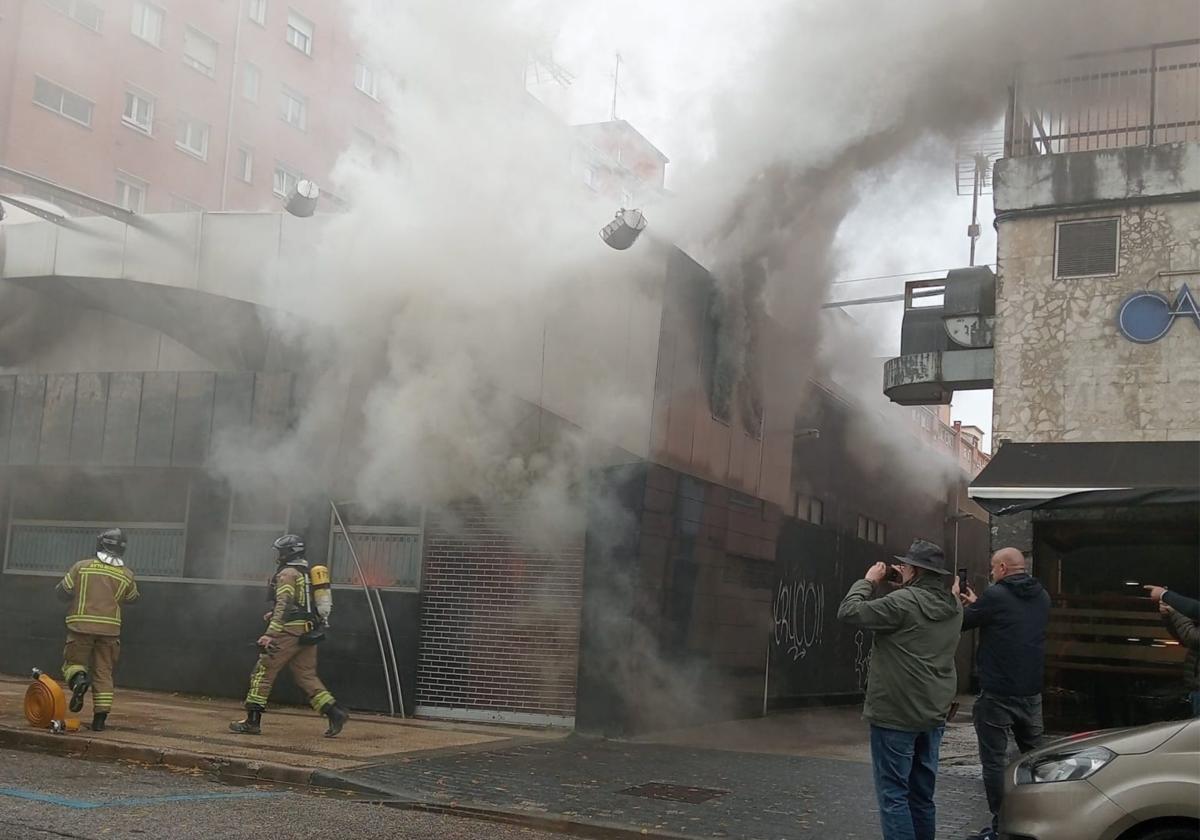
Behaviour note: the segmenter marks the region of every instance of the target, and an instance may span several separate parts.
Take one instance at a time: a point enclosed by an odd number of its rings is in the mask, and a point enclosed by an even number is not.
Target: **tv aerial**
[[[970,265],[975,266],[976,245],[981,233],[978,217],[979,196],[992,194],[992,170],[994,162],[1004,155],[1004,135],[1002,129],[994,129],[970,138],[960,140],[956,147],[955,169],[957,195],[972,197],[971,219],[967,233],[970,243]]]

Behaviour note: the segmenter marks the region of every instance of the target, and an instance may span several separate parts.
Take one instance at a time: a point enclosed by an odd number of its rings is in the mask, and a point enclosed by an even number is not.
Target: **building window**
[[[1056,227],[1055,277],[1059,279],[1094,276],[1110,276],[1118,274],[1119,232],[1119,218],[1065,222],[1058,223]]]
[[[305,54],[311,56],[314,28],[312,22],[295,12],[289,9],[286,37],[288,43]]]
[[[184,63],[201,73],[210,77],[214,76],[217,62],[218,46],[216,41],[191,27],[186,27],[184,33]]]
[[[857,538],[881,545],[886,544],[886,525],[870,518],[860,515],[858,518],[858,525],[856,533]]]
[[[148,134],[152,134],[154,108],[154,99],[144,92],[133,90],[127,90],[125,94],[125,103],[122,119],[125,125]]]
[[[171,197],[171,212],[202,212],[204,208],[198,204],[182,197],[172,194]]]
[[[265,26],[266,22],[267,8],[267,0],[249,0],[248,13],[249,19],[260,25]]]
[[[46,0],[49,5],[84,26],[94,31],[100,31],[103,16],[103,12],[101,8],[88,0]]]
[[[360,61],[356,64],[355,73],[355,88],[373,98],[377,98],[377,86],[375,73],[372,69]]]
[[[280,197],[286,197],[291,194],[300,178],[298,173],[288,168],[282,164],[277,164],[273,177],[273,192]]]
[[[145,182],[124,174],[119,174],[116,179],[115,203],[127,210],[136,213],[141,213],[144,209],[146,195],[148,188]]]
[[[621,207],[626,208],[632,208],[634,204],[634,196],[629,190],[623,189],[621,193]]]
[[[305,130],[307,125],[307,99],[300,94],[284,86],[281,95],[281,117],[289,124],[301,130]]]
[[[202,160],[207,160],[209,137],[209,125],[201,121],[188,117],[181,117],[178,124],[176,146],[182,150],[194,155]]]
[[[818,525],[823,524],[823,502],[818,498],[802,494],[796,494],[796,508],[795,515],[798,519]]]
[[[144,2],[134,2],[131,20],[131,31],[133,35],[157,47],[161,47],[163,27],[165,13],[160,7]]]
[[[242,181],[246,183],[252,183],[253,173],[253,152],[250,148],[243,146],[238,147],[237,168],[237,177]]]
[[[597,189],[597,174],[595,168],[591,166],[585,166],[583,170],[583,181],[585,185],[594,190]]]
[[[94,107],[93,102],[41,77],[35,77],[34,102],[39,105],[87,127],[91,126]]]
[[[251,63],[247,63],[244,68],[243,75],[242,94],[243,98],[254,103],[258,101],[261,78],[261,71],[257,66]]]

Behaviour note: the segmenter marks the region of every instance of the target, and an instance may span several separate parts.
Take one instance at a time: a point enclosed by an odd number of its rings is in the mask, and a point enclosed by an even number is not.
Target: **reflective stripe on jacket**
[[[140,596],[132,571],[126,566],[111,566],[94,557],[77,562],[59,582],[58,588],[71,599],[65,625],[73,632],[106,636],[119,636],[121,627],[121,605],[135,602]]]

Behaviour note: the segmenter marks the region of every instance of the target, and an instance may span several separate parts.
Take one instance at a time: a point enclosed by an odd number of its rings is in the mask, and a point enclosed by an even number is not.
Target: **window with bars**
[[[208,36],[191,27],[186,27],[184,31],[184,63],[201,73],[210,77],[215,76],[215,70],[217,62],[218,48],[217,42]]]
[[[422,529],[382,526],[347,525],[347,529],[353,543],[354,553],[350,551],[341,528],[335,526],[332,531],[329,564],[332,579],[335,584],[358,585],[365,583],[372,587],[389,587],[417,591],[420,587],[422,544]]]
[[[157,47],[161,47],[165,13],[163,9],[150,3],[136,1],[133,5],[131,20],[131,34]]]
[[[94,108],[93,102],[48,80],[39,76],[35,78],[34,93],[34,103],[87,127],[91,126]]]
[[[1095,276],[1109,276],[1118,274],[1119,244],[1119,218],[1059,222],[1056,227],[1055,276],[1060,279]]]
[[[146,134],[152,134],[155,101],[151,96],[141,91],[130,89],[125,92],[125,103],[122,119],[125,124]]]

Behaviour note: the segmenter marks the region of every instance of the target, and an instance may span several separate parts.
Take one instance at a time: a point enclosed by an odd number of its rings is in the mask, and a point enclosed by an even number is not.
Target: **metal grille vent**
[[[1056,278],[1067,278],[1117,274],[1119,239],[1119,218],[1061,223],[1057,226]]]

